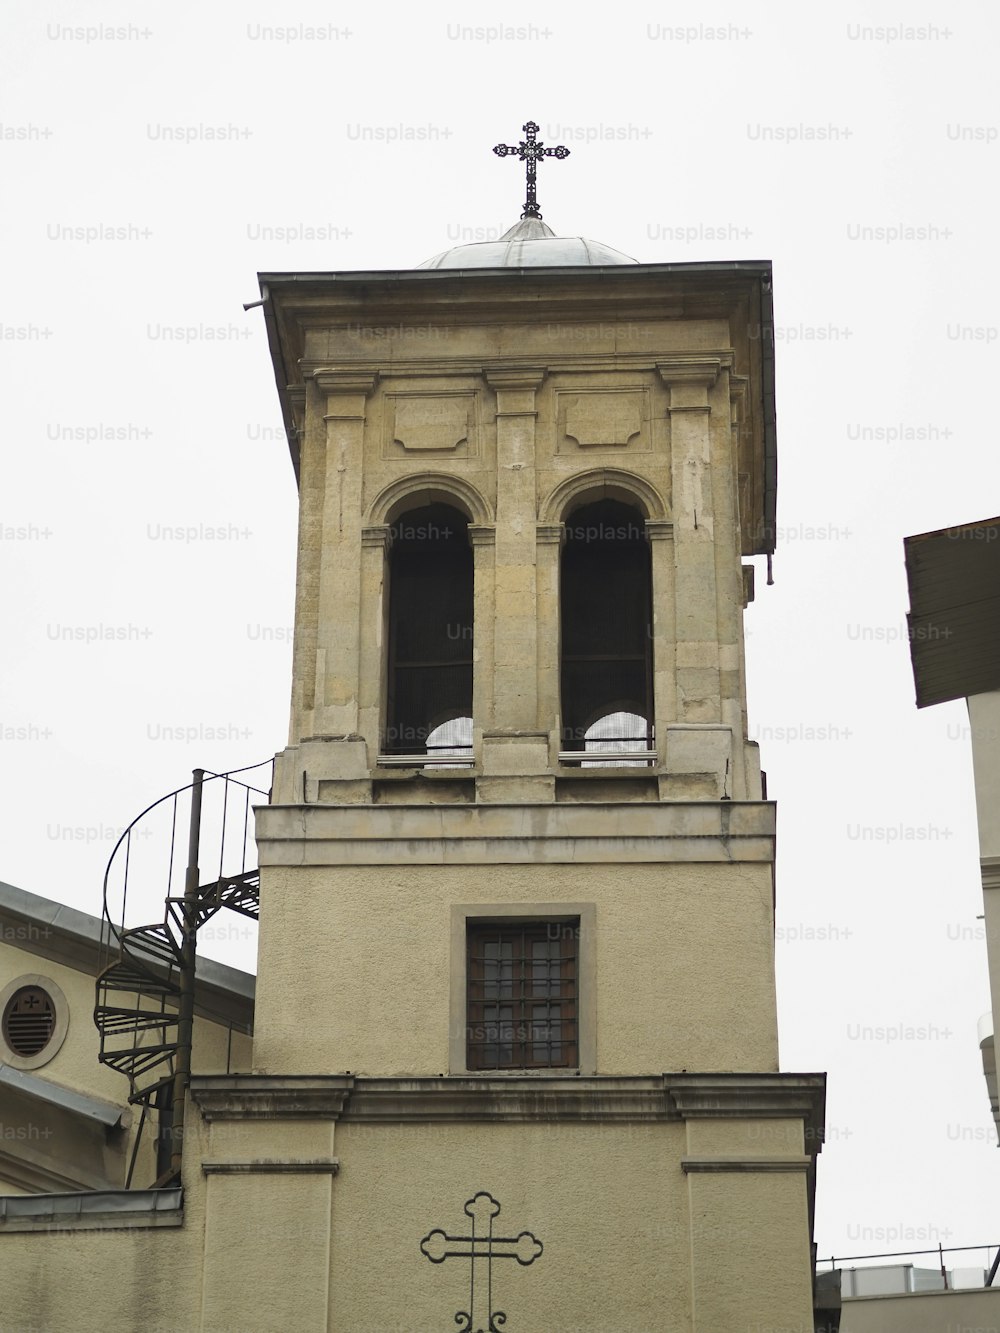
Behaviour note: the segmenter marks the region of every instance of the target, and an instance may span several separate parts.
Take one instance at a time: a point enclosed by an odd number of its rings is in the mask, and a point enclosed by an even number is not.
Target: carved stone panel
[[[413,453],[461,456],[476,453],[476,396],[469,392],[448,393],[411,393],[386,395],[385,418],[384,457],[402,456]]]
[[[650,447],[648,423],[649,419],[648,394],[645,387],[629,387],[557,392],[557,420],[558,424],[557,451],[563,453],[582,448],[639,451],[647,451]]]

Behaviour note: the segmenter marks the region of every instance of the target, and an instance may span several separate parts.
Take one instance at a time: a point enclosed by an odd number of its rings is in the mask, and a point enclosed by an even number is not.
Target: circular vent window
[[[56,1020],[55,1006],[49,994],[39,986],[24,986],[17,990],[10,998],[4,1010],[2,1024],[3,1036],[11,1050],[21,1057],[33,1057],[42,1052],[52,1038]]]

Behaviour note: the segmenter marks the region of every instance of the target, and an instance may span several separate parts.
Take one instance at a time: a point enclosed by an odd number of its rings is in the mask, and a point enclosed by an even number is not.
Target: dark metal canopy
[[[910,651],[919,708],[1000,688],[1000,518],[992,518],[905,538],[904,547],[910,602],[908,617]]]

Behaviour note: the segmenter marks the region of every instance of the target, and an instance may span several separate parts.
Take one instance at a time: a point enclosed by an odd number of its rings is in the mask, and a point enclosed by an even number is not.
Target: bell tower
[[[641,264],[593,240],[555,235],[535,205],[500,241],[460,246],[407,271],[262,274],[263,310],[301,498],[290,741],[277,760],[272,804],[257,810],[262,912],[252,1075],[194,1078],[207,1176],[206,1252],[227,1254],[225,1272],[205,1268],[204,1308],[248,1328],[295,1268],[295,1327],[344,1330],[464,1328],[528,1333],[813,1328],[810,1241],[815,1157],[822,1134],[823,1077],[779,1072],[773,958],[774,816],[746,724],[742,616],[754,582],[742,558],[773,551],[776,461],[769,263]],[[259,1209],[269,1234],[247,1243],[242,1227]]]

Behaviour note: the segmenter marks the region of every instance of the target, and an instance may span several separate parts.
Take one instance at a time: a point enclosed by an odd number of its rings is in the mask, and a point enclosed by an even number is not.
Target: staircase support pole
[[[194,769],[192,782],[188,861],[186,872],[183,908],[184,925],[179,976],[177,1048],[172,1101],[172,1143],[171,1170],[179,1176],[182,1158],[186,1094],[190,1078],[195,992],[195,965],[200,881],[199,848],[204,770]]]

